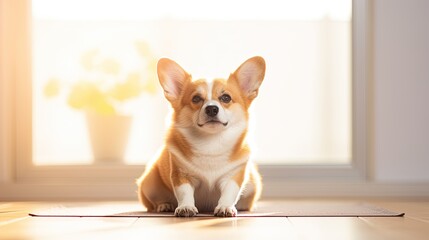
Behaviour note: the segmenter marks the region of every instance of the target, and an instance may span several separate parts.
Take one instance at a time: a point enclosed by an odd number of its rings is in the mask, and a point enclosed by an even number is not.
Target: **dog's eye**
[[[220,100],[221,101],[225,103],[228,103],[232,100],[230,95],[226,94],[224,94],[219,98]]]
[[[193,103],[198,103],[202,101],[203,99],[199,96],[197,95],[193,97],[192,100]]]

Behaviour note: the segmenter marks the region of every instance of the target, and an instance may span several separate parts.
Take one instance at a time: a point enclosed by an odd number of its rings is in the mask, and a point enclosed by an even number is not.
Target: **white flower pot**
[[[123,163],[124,157],[128,143],[130,130],[132,122],[132,116],[110,115],[102,115],[91,112],[87,112],[86,115],[89,136],[92,147],[93,155],[95,164],[118,163]]]

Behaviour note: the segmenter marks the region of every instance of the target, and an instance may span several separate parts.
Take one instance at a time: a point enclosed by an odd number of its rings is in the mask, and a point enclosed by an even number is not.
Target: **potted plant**
[[[94,163],[117,163],[123,160],[127,145],[132,122],[132,116],[123,112],[126,104],[136,99],[143,94],[152,94],[156,92],[156,60],[153,56],[147,44],[143,42],[136,42],[136,49],[142,59],[142,68],[131,71],[122,71],[120,61],[114,58],[103,56],[100,50],[96,49],[90,50],[83,54],[80,63],[84,71],[84,75],[80,80],[69,83],[62,81],[58,78],[51,78],[45,86],[44,91],[45,96],[50,97],[57,96],[65,87],[67,90],[67,103],[71,108],[83,111],[86,117],[88,133],[91,144],[94,159]]]

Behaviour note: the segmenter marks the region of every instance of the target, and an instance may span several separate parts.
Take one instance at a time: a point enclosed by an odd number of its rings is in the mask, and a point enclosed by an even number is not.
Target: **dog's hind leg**
[[[254,165],[253,165],[250,170],[250,176],[248,181],[244,187],[242,194],[236,205],[237,210],[240,211],[252,211],[254,208],[256,203],[260,197],[262,189],[261,178],[260,174],[259,174]]]
[[[174,211],[177,206],[177,201],[175,197],[173,192],[164,184],[161,178],[158,170],[155,165],[155,169],[153,169],[145,176],[138,179],[137,183],[139,187],[138,190],[139,197],[144,206],[146,207],[149,212],[170,212]]]

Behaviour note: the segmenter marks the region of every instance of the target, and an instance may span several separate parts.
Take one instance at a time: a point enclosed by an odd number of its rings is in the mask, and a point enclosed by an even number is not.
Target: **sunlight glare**
[[[317,20],[325,18],[345,21],[351,19],[351,0],[267,0],[263,1],[257,0],[220,0],[216,1],[184,0],[180,1],[172,0],[143,1],[139,0],[106,1],[100,0],[76,0],[72,1],[64,0],[33,0],[33,16],[37,18],[64,20],[151,20],[164,18],[185,19],[216,20]]]

